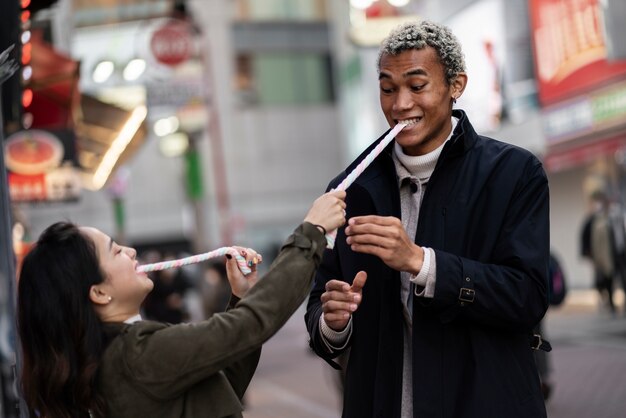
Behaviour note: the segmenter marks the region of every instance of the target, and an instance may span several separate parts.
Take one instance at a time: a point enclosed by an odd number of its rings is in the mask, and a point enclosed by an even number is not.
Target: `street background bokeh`
[[[15,44],[8,56],[20,67],[2,86],[2,144],[8,184],[2,184],[0,270],[0,341],[2,388],[1,413],[15,417],[13,303],[16,267],[35,239],[52,222],[65,219],[102,229],[121,243],[136,247],[143,262],[180,257],[236,243],[259,250],[269,265],[284,239],[301,220],[310,204],[348,163],[388,128],[378,104],[377,45],[393,26],[410,19],[430,19],[449,25],[465,48],[469,87],[455,106],[464,109],[479,133],[529,149],[541,158],[549,177],[551,197],[551,247],[563,266],[568,290],[564,304],[547,312],[546,333],[555,348],[551,354],[553,390],[547,404],[551,417],[622,417],[626,412],[624,377],[626,370],[626,328],[623,290],[619,280],[614,280],[616,312],[611,312],[596,291],[592,263],[581,256],[581,233],[585,219],[594,209],[592,195],[603,192],[623,223],[626,182],[626,1],[617,0],[128,0],[3,0],[0,6],[0,52]],[[259,369],[246,398],[246,417],[327,417],[340,415],[338,375],[308,351],[301,311],[266,345]],[[156,319],[197,321],[220,310],[227,302],[228,288],[219,265],[197,265],[163,275],[147,309]]]

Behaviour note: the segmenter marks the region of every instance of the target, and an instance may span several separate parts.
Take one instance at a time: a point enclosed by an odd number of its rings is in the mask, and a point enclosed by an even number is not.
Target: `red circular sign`
[[[157,61],[165,65],[174,66],[183,63],[191,56],[193,49],[193,42],[188,26],[180,23],[168,23],[163,26],[154,32],[150,41],[150,47],[153,55]]]
[[[54,168],[58,167],[63,157],[64,151],[63,146],[59,139],[53,135],[47,132],[38,130],[28,130],[26,131],[20,131],[10,136],[5,143],[5,162],[8,169],[15,173],[25,175],[34,175],[44,173]]]

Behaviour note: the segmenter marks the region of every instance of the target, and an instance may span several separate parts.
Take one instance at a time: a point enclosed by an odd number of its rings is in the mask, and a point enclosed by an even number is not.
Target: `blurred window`
[[[235,88],[241,105],[275,106],[295,104],[316,104],[332,102],[334,98],[331,73],[331,62],[329,53],[314,52],[306,53],[284,52],[267,52],[258,54],[248,53],[240,53],[236,59]]]
[[[269,20],[326,20],[327,16],[325,4],[327,0],[236,0],[236,19],[242,21]]]

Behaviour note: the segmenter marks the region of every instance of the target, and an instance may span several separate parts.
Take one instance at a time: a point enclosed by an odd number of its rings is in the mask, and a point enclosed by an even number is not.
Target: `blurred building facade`
[[[129,111],[146,105],[146,138],[125,164],[118,164],[104,187],[85,191],[78,201],[66,204],[25,204],[18,207],[34,238],[52,221],[66,218],[82,224],[93,225],[114,235],[122,226],[124,242],[140,245],[188,240],[191,248],[199,250],[237,242],[262,249],[276,246],[302,218],[315,197],[323,192],[326,184],[339,171],[342,158],[330,36],[331,27],[325,1],[254,1],[202,0],[182,2],[152,0],[128,2],[62,0],[41,18],[49,20],[56,47],[81,63],[80,92]],[[154,32],[172,20],[171,9],[184,13],[183,19],[191,26],[192,50],[183,62],[168,66],[154,61]],[[129,80],[123,72],[133,60],[144,60],[145,70]],[[112,70],[107,79],[97,79],[98,65],[110,63]],[[190,142],[197,154],[189,161]]]
[[[335,174],[387,128],[379,108],[376,63],[378,45],[389,29],[404,20],[426,18],[448,24],[462,41],[467,58],[469,85],[457,107],[465,109],[480,133],[527,148],[543,158],[551,181],[552,246],[562,258],[575,288],[591,285],[591,270],[578,255],[579,225],[587,211],[586,194],[599,183],[611,189],[616,200],[621,201],[624,185],[622,82],[620,42],[620,2],[588,0],[571,2],[511,0],[400,1],[266,0],[191,0],[81,1],[60,0],[52,9],[39,14],[37,19],[49,21],[47,33],[57,51],[80,63],[80,93],[129,112],[141,105],[147,108],[143,139],[118,163],[103,189],[82,191],[82,198],[70,203],[17,205],[19,214],[28,226],[32,240],[53,220],[67,218],[121,236],[125,242],[146,247],[152,243],[187,242],[189,249],[204,249],[237,242],[263,249],[275,246],[304,215],[308,207]],[[173,65],[154,62],[153,34],[170,21],[177,6],[193,37],[188,57]],[[560,55],[544,46],[563,44],[568,52],[581,38],[596,49],[581,54],[595,59],[559,75],[563,84],[546,87],[542,74]],[[123,70],[135,59],[143,59],[145,67],[137,77],[125,80]],[[580,83],[599,71],[598,60],[612,68],[607,76],[592,83]],[[605,119],[595,120],[586,113],[588,126],[581,125],[586,108],[604,108]],[[96,68],[107,60],[112,72],[105,81],[94,79]],[[553,42],[538,42],[537,34],[550,26],[562,29],[549,33]],[[604,39],[605,49],[597,48],[593,36]],[[532,22],[540,13],[545,23]],[[564,93],[550,96],[549,89]]]
[[[13,217],[16,248],[35,239],[51,222],[66,219],[99,228],[121,241],[147,249],[159,245],[194,252],[237,243],[264,251],[274,249],[305,214],[312,201],[341,169],[388,128],[379,106],[376,61],[379,43],[392,27],[406,19],[429,19],[449,25],[461,40],[466,54],[469,85],[457,106],[467,111],[478,132],[528,149],[542,158],[549,176],[551,193],[551,246],[560,257],[572,288],[592,287],[591,267],[579,256],[580,227],[589,209],[588,198],[595,190],[605,190],[623,209],[626,192],[626,53],[624,46],[626,11],[623,0],[374,0],[130,0],[58,0],[52,8],[25,14],[13,2],[11,11],[21,20],[21,28],[0,24],[1,41],[19,42],[22,74],[4,86],[3,105],[9,135],[33,127],[55,135],[63,141],[66,166],[79,170],[84,190],[76,191],[73,175],[58,174],[51,199],[15,199]],[[101,180],[96,175],[111,149],[116,154]],[[142,107],[134,130],[125,128]],[[56,119],[50,117],[49,98],[54,98]],[[22,187],[26,195],[40,189],[30,184]],[[30,89],[33,95],[25,107],[23,92]],[[34,6],[54,2],[21,2]],[[58,76],[50,70],[68,69]]]

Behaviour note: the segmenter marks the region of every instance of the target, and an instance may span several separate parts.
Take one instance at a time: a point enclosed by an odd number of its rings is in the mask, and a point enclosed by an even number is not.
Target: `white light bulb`
[[[24,44],[28,43],[31,39],[31,32],[28,30],[27,30],[23,32],[21,36],[21,40],[22,44]]]
[[[179,127],[179,119],[175,116],[171,116],[169,117],[160,119],[155,122],[154,127],[154,131],[156,135],[162,137],[168,135],[177,131]]]
[[[123,72],[123,76],[125,80],[129,81],[133,81],[138,79],[142,75],[146,68],[146,64],[145,60],[141,59],[132,59],[126,66]]]
[[[110,78],[114,71],[114,63],[111,61],[101,61],[96,67],[93,72],[92,76],[93,80],[97,83],[104,83]]]

